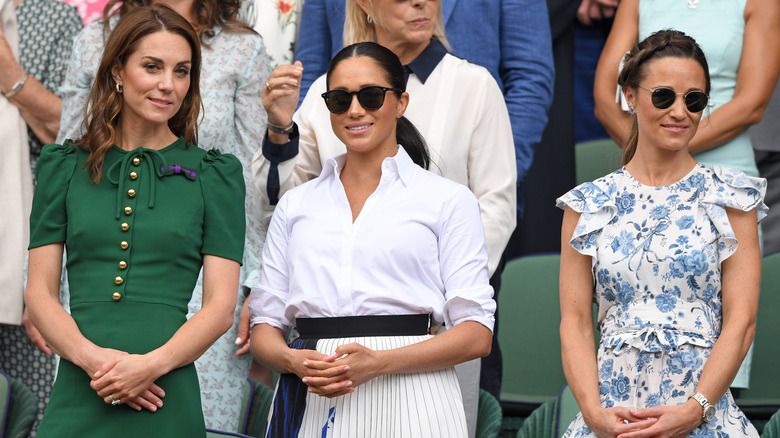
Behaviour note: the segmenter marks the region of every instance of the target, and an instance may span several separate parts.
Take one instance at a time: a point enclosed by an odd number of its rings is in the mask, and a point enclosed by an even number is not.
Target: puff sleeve
[[[581,215],[569,243],[575,250],[585,255],[596,257],[596,237],[601,230],[616,217],[618,209],[615,203],[602,187],[596,184],[596,182],[590,182],[579,185],[556,200],[556,206],[564,210],[567,206]]]
[[[244,207],[246,190],[240,161],[235,156],[228,154],[222,154],[213,148],[204,156],[201,171],[200,179],[204,201],[204,229],[201,253],[214,255],[242,263],[243,255],[245,227],[245,214]]]
[[[37,167],[37,185],[35,189],[30,218],[30,249],[53,243],[65,242],[67,234],[67,222],[66,199],[71,179],[77,166],[78,158],[76,148],[71,144],[67,143],[62,145],[58,144],[46,145],[42,150]]]
[[[749,177],[740,169],[712,166],[714,184],[710,187],[702,198],[701,204],[718,233],[720,260],[724,260],[730,256],[736,251],[738,244],[736,237],[728,218],[725,208],[731,208],[744,211],[756,210],[757,220],[759,221],[767,215],[768,207],[763,203],[766,193],[767,181],[762,178]]]

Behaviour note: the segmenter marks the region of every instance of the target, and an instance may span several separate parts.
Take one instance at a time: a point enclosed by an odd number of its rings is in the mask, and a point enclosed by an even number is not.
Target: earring
[[[367,21],[370,25],[373,21],[372,19],[368,14],[367,16]]]
[[[118,94],[122,94],[123,90],[123,86],[118,83],[115,84],[116,91]]]
[[[636,113],[635,109],[632,105],[628,105],[628,110],[629,114],[634,115]]]

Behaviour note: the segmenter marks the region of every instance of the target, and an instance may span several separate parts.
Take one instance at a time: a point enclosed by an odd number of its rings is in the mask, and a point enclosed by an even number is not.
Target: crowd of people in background
[[[0,259],[0,369],[33,388],[40,405],[32,436],[60,436],[65,429],[88,435],[111,425],[104,434],[198,436],[207,428],[236,432],[246,377],[276,388],[268,436],[348,436],[380,423],[385,436],[474,435],[480,388],[500,399],[502,374],[498,298],[506,261],[531,253],[561,253],[561,336],[565,375],[582,410],[566,434],[570,437],[703,431],[738,423],[737,435],[757,436],[727,389],[748,387],[761,256],[780,251],[780,209],[771,209],[780,198],[780,5],[756,0],[125,0],[0,0],[0,130],[10,146],[0,169]],[[609,137],[624,150],[621,170],[575,188],[575,143]],[[696,377],[631,401],[610,398],[605,376],[626,376],[633,385],[663,385],[658,376],[679,353],[702,358],[691,369]],[[706,321],[677,318],[670,333],[661,321],[683,302],[706,314]],[[598,304],[601,342],[595,351],[591,302]],[[649,234],[632,235],[634,223],[657,223]],[[184,417],[190,430],[173,432]],[[414,401],[392,405],[412,392]],[[640,198],[653,207],[633,208]],[[641,361],[650,374],[633,369]],[[744,294],[734,300],[736,283]]]

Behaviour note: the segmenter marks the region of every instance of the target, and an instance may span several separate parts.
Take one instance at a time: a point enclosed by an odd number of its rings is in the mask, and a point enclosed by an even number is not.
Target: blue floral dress
[[[559,208],[569,207],[581,214],[570,243],[576,251],[593,257],[594,299],[598,306],[598,318],[601,335],[598,357],[601,404],[606,407],[619,406],[635,408],[682,404],[695,392],[703,367],[720,332],[722,319],[721,262],[734,253],[738,244],[726,213],[726,207],[747,211],[756,209],[758,221],[765,216],[767,208],[763,203],[766,186],[765,180],[746,176],[741,170],[697,164],[688,175],[672,185],[657,187],[646,186],[635,179],[623,168],[593,182],[580,185],[557,200]],[[692,432],[691,437],[758,437],[758,433],[739,409],[728,391],[716,404],[717,412],[714,421],[702,424]],[[579,413],[563,437],[595,437]]]

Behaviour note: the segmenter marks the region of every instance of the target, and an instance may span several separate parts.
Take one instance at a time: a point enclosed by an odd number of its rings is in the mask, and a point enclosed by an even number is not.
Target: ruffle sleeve
[[[617,215],[618,209],[614,201],[607,193],[608,188],[603,188],[597,183],[602,180],[584,183],[571,190],[556,200],[556,206],[564,210],[567,206],[581,215],[573,234],[569,242],[574,249],[585,255],[596,257],[596,237],[603,227],[612,221]]]
[[[738,244],[736,237],[728,218],[725,208],[731,208],[743,211],[749,211],[755,209],[758,221],[762,220],[767,214],[768,208],[764,203],[767,184],[766,179],[747,176],[743,171],[739,169],[716,166],[712,166],[713,174],[713,183],[707,190],[701,200],[701,204],[718,232],[719,250],[721,261],[726,259],[736,251]]]
[[[64,145],[50,144],[43,147],[37,167],[37,185],[35,189],[30,218],[30,249],[53,243],[65,242],[67,234],[67,223],[66,198],[71,179],[77,166],[78,158],[76,147],[66,141]]]
[[[212,149],[204,156],[199,180],[201,184],[205,208],[202,253],[222,257],[242,263],[246,222],[244,209],[245,201],[245,186],[241,163],[235,156],[228,154],[221,154],[217,149]]]

